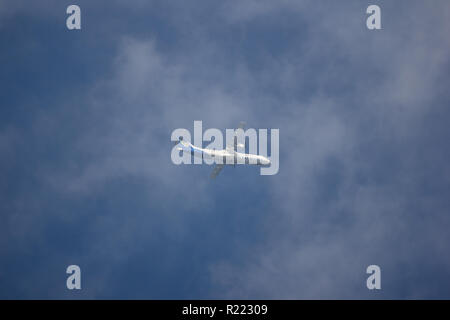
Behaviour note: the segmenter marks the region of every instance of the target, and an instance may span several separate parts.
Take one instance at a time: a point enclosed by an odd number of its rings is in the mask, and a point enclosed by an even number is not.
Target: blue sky
[[[449,160],[450,5],[448,1],[271,1],[85,1],[49,1],[0,1],[0,259],[0,298],[76,299],[80,298],[167,299],[241,298],[296,299],[312,298],[377,299],[450,298],[450,167]],[[204,128],[231,128],[243,120],[252,128],[278,128],[280,132],[280,172],[273,176],[259,176],[259,169],[247,167],[225,168],[216,181],[209,181],[210,166],[174,166],[170,159],[170,133],[177,128],[193,129],[193,120],[202,120]],[[77,263],[82,269],[82,291],[66,290],[66,266]],[[71,3],[81,6],[82,30],[69,32],[66,27],[66,9]],[[366,289],[366,266],[373,264],[381,266],[382,290],[376,292]],[[368,31],[365,10],[371,4],[381,5],[383,30]]]

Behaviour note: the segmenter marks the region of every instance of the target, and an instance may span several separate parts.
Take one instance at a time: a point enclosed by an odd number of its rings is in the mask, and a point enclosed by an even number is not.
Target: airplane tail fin
[[[179,144],[183,139],[182,137],[179,137],[178,140],[174,141],[172,141],[173,145],[175,146]]]
[[[179,145],[178,150],[185,150],[190,149],[191,145],[189,142],[183,140],[181,136],[178,140],[173,142],[174,147],[175,146],[180,144],[180,147]]]

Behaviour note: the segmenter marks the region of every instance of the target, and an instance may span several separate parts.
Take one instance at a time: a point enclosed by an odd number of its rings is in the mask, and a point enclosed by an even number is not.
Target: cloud
[[[9,257],[1,269],[3,276],[12,270],[23,279],[7,285],[20,297],[73,297],[61,289],[65,274],[57,277],[58,269],[77,261],[86,272],[88,285],[83,297],[282,298],[386,298],[447,297],[448,252],[448,189],[450,178],[447,147],[448,88],[449,22],[447,11],[418,2],[394,4],[382,1],[383,31],[369,32],[365,27],[365,7],[358,2],[339,3],[248,1],[232,1],[214,7],[201,1],[198,6],[186,6],[183,1],[162,5],[148,13],[153,4],[137,1],[135,7],[111,2],[108,14],[96,15],[92,12],[103,12],[100,5],[81,3],[84,27],[79,39],[81,51],[70,63],[96,72],[86,74],[73,69],[70,77],[44,93],[25,87],[32,99],[12,99],[11,105],[33,111],[28,119],[11,116],[11,123],[0,130],[1,170],[8,177],[2,180],[2,207],[7,213],[1,238],[2,256]],[[174,166],[170,160],[170,133],[180,126],[192,130],[193,120],[203,120],[204,127],[229,128],[244,119],[253,128],[280,128],[280,174],[265,178],[250,170],[227,170],[214,185],[208,179],[210,166]],[[374,295],[365,288],[367,265],[381,265],[383,292]],[[442,285],[424,282],[422,275],[439,273]],[[41,286],[30,289],[28,282],[39,277]],[[67,68],[66,59],[48,65]],[[91,14],[97,18],[98,30],[91,27]],[[30,260],[37,261],[32,271],[27,265]]]
[[[271,209],[267,219],[267,240],[242,253],[242,263],[222,261],[212,267],[211,273],[218,286],[216,293],[228,298],[346,298],[377,297],[365,288],[365,268],[371,264],[380,264],[388,279],[383,297],[407,298],[449,296],[445,288],[413,288],[414,281],[434,268],[445,273],[449,264],[442,244],[448,219],[440,214],[446,210],[447,202],[441,199],[449,176],[429,180],[428,162],[448,173],[448,165],[439,159],[439,143],[427,154],[417,154],[438,137],[433,135],[423,139],[418,138],[428,130],[429,123],[422,120],[432,113],[442,110],[441,92],[442,66],[448,63],[449,46],[444,34],[450,27],[438,11],[416,6],[402,9],[402,14],[409,16],[421,11],[421,18],[431,24],[410,25],[406,37],[394,27],[403,27],[401,23],[385,17],[386,28],[379,35],[351,29],[354,16],[351,7],[339,4],[338,10],[322,13],[321,18],[328,22],[319,25],[320,37],[307,38],[306,50],[295,63],[289,63],[290,56],[283,63],[276,74],[292,78],[282,83],[293,83],[305,77],[321,89],[303,103],[293,102],[287,107],[289,114],[277,113],[276,122],[284,124],[280,131],[282,150],[280,175],[273,181]],[[434,187],[435,193],[424,196],[423,178]],[[434,260],[443,257],[431,267],[426,262],[430,257],[430,249]],[[279,6],[272,11],[264,8],[264,15],[277,14]],[[412,271],[408,278],[400,276],[406,267]],[[431,28],[437,30],[433,37],[421,38],[421,34],[431,34]],[[315,64],[317,57],[323,58],[321,67]],[[410,290],[399,290],[398,285]],[[323,49],[333,53],[325,55]]]

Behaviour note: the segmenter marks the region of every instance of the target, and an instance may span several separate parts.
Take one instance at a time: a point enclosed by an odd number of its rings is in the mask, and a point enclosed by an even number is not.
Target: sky
[[[450,125],[450,2],[446,0],[426,1],[297,0],[195,1],[12,1],[0,0],[0,299],[450,299]],[[171,132],[179,127],[193,131],[194,120],[201,120],[205,128],[233,128],[242,120],[251,128],[277,128],[280,133],[279,173],[263,177],[257,168],[245,166],[224,169],[216,180],[210,180],[210,165],[174,165],[171,160]],[[81,30],[66,29],[66,8],[73,3],[81,7]],[[66,267],[73,264],[81,267],[81,290],[66,289]],[[368,30],[366,8],[373,4],[380,5],[382,30]],[[366,267],[375,264],[381,267],[381,290],[368,290]]]

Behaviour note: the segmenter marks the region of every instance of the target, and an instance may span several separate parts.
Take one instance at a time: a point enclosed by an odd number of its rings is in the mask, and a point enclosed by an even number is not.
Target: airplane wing
[[[226,147],[231,149],[231,148],[235,151],[237,151],[237,141],[236,132],[233,139],[233,144],[230,144]],[[242,129],[244,130],[246,123],[243,121],[241,121],[236,129]]]
[[[216,178],[223,168],[224,166],[224,164],[216,164],[211,174],[211,178],[214,179]],[[227,146],[227,150],[228,149],[234,148],[233,149],[235,152],[237,149],[237,141],[236,132],[234,135],[233,143]],[[246,124],[245,122],[241,121],[238,126],[237,129],[244,129]]]
[[[216,165],[213,170],[210,177],[212,178],[210,179],[215,179],[220,172],[224,166],[224,164],[216,164]]]

